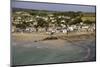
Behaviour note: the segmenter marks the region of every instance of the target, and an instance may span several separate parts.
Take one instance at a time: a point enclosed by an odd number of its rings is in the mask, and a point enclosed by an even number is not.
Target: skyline
[[[86,12],[95,12],[96,10],[95,11],[95,6],[79,5],[75,4],[77,5],[71,4],[62,4],[48,3],[35,2],[23,1],[12,1],[12,6],[11,4],[12,8],[16,8],[29,9],[38,10],[42,10],[55,11],[72,11],[79,12],[77,11]],[[59,8],[58,9],[58,7],[59,7]]]

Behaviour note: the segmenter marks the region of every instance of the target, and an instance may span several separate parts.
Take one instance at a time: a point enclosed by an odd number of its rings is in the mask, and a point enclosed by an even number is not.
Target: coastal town
[[[84,12],[76,11],[78,12],[72,11],[55,11],[43,10],[25,9],[17,8],[13,8],[12,11],[11,22],[12,20],[11,27],[11,31],[12,49],[12,53],[13,57],[12,64],[15,65],[35,64],[57,63],[68,62],[80,62],[95,61],[96,59],[96,43],[95,45],[96,39],[96,17],[95,12]]]
[[[12,15],[12,32],[15,33],[22,32],[26,33],[39,32],[43,32],[48,33],[48,34],[52,32],[55,33],[63,33],[65,34],[69,32],[95,32],[95,13],[90,13],[74,12],[55,12],[41,11],[41,10],[39,11],[35,10],[31,11],[17,10],[18,11],[14,11]]]

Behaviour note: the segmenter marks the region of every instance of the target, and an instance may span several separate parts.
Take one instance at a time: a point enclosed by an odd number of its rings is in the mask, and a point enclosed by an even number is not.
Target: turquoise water
[[[12,60],[14,65],[20,65],[33,64],[37,64],[52,63],[66,62],[70,62],[83,61],[90,61],[95,60],[95,40],[90,40],[92,41],[87,41],[81,42],[75,45],[76,44],[71,44],[66,42],[63,47],[57,48],[52,47],[48,46],[44,46],[38,45],[37,47],[37,44],[44,44],[42,43],[34,43],[36,42],[30,43],[23,43],[13,42],[12,45],[12,58],[13,56]],[[13,45],[16,44],[29,44],[28,46],[18,45]],[[88,51],[87,47],[88,48],[92,51],[88,52]],[[84,58],[87,56],[88,56],[88,58]],[[89,57],[88,55],[89,52]]]

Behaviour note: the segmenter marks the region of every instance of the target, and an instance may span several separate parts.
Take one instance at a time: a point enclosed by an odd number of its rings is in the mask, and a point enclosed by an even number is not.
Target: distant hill
[[[55,11],[45,10],[41,10],[33,9],[29,9],[17,8],[12,8],[12,10],[13,12],[18,11],[32,11],[36,12],[34,11],[38,12],[36,11],[48,12],[52,13],[57,12],[75,12],[73,11]],[[95,16],[95,13],[91,12],[81,12],[84,13],[84,16]],[[77,11],[80,12],[82,11]]]
[[[97,20],[95,19],[96,17],[96,13],[88,12],[81,12],[77,13],[79,12],[69,11],[65,11],[67,12],[63,11],[64,12],[59,11],[54,11],[40,10],[36,10],[30,9],[16,8],[12,8],[12,12],[15,13],[13,12],[23,11],[31,13],[29,14],[33,14],[37,15],[38,13],[46,15],[44,14],[52,14],[61,15],[62,14],[63,15],[70,16],[81,13],[82,15],[82,19],[83,21],[88,20],[93,21]]]

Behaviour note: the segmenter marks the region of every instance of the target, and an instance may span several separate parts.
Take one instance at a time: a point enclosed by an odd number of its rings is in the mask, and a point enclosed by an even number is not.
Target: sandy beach
[[[38,40],[36,41],[44,39],[48,37],[51,37],[51,35],[50,35],[46,33],[38,33],[34,32],[36,33],[12,33],[12,40],[23,41],[30,41],[28,42],[33,41]],[[67,35],[68,34],[59,33],[55,33],[57,34],[52,35],[52,37],[57,37],[59,39],[67,39],[65,38],[69,39],[70,38],[72,40],[78,40],[85,39],[83,40],[91,38],[95,38],[95,33],[91,32],[83,32],[79,33],[75,32],[76,33],[71,33]]]

